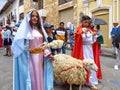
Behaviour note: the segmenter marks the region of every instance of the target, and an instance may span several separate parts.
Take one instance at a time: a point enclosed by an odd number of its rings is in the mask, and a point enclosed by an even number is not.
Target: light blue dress
[[[53,72],[53,68],[52,61],[47,57],[45,57],[44,62],[44,90],[52,90],[54,85],[53,84],[54,79]]]
[[[27,49],[26,47],[25,49],[23,52],[24,53],[22,53],[17,57],[13,57],[14,61],[14,73],[13,71],[14,75],[13,79],[14,77],[13,84],[13,90],[31,90],[31,81],[30,76],[29,65],[28,61],[29,63],[28,59],[29,61],[28,57],[29,59],[29,53],[26,49]],[[26,43],[26,40],[25,41]]]

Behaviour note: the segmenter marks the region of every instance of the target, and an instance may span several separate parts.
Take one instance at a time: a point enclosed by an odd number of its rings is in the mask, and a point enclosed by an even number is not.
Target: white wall
[[[16,24],[17,23],[19,18],[18,9],[19,6],[18,3],[19,0],[15,0],[6,10],[7,11],[5,11],[1,14],[0,15],[0,19],[1,21],[4,17],[5,19],[5,23],[6,25],[6,20],[8,15],[11,14],[11,11],[14,16],[16,12]],[[11,23],[14,24],[15,24],[15,23]]]

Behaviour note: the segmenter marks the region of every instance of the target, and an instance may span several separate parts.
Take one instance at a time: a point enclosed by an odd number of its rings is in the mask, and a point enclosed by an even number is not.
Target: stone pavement
[[[12,90],[12,85],[14,84],[12,83],[13,81],[12,82],[13,78],[12,75],[13,77],[13,67],[12,69],[13,65],[13,62],[12,57],[2,56],[6,53],[3,51],[6,51],[2,48],[0,48],[0,90]]]
[[[100,57],[101,59],[101,64],[103,76],[103,80],[101,81],[100,82],[98,86],[99,88],[99,90],[120,90],[120,69],[116,71],[116,70],[113,69],[113,68],[115,61],[114,57],[112,53],[112,50],[109,48],[102,48],[103,53],[102,53]],[[6,53],[5,52],[3,48],[0,48],[0,90],[13,90],[12,87],[13,89],[13,85],[12,83],[13,79],[12,75],[13,77],[13,62],[12,57],[2,56]],[[57,86],[55,86],[54,90],[68,90],[69,86],[63,86],[63,85],[59,83],[59,85]],[[83,85],[82,90],[91,90],[88,87],[84,86]],[[67,54],[70,54],[70,50],[67,50]],[[76,87],[72,89],[74,90],[79,90],[76,88]],[[120,68],[120,63],[119,66]]]

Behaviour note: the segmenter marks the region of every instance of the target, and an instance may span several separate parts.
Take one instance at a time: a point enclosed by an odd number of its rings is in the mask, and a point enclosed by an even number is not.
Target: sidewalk
[[[110,48],[102,47],[102,54],[101,52],[100,56],[103,56],[115,58],[115,56],[113,52],[112,48]]]

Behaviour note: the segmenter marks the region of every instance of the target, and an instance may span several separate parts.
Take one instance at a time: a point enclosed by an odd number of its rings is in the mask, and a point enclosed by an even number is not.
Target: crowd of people
[[[73,23],[69,22],[68,21],[67,25],[65,29],[65,23],[60,21],[58,29],[54,29],[54,25],[53,25],[49,23],[43,23],[42,19],[37,10],[31,10],[26,16],[23,20],[19,27],[14,27],[13,31],[8,25],[4,26],[0,29],[0,47],[4,46],[6,51],[5,55],[3,56],[11,56],[11,49],[12,49],[14,64],[13,86],[14,90],[53,90],[55,82],[54,81],[54,74],[52,62],[54,59],[53,55],[61,53],[66,54],[66,48],[67,44],[70,44],[71,50],[71,56],[78,59],[82,60],[85,59],[89,59],[94,60],[98,68],[98,72],[92,71],[91,70],[91,74],[86,82],[86,85],[90,87],[93,90],[98,90],[97,84],[99,84],[99,80],[102,80],[102,73],[99,54],[101,53],[101,46],[104,42],[101,30],[100,29],[100,25],[97,25],[95,31],[95,26],[90,17],[86,15],[82,16],[80,27],[79,25],[75,31]],[[35,54],[32,54],[31,51],[33,48],[37,48],[41,46],[45,42],[51,42],[54,40],[60,40],[64,41],[62,48],[52,49],[52,48],[43,50],[39,53]],[[120,43],[117,44],[118,48],[118,56],[116,60],[115,68],[117,67],[118,70],[118,62],[120,51],[119,52],[120,44]],[[117,32],[112,30],[111,35],[114,43],[115,38],[116,37],[114,36],[119,37],[120,35],[115,35],[116,33]],[[112,45],[116,47],[115,43]],[[118,38],[117,38],[118,42],[120,41]]]
[[[16,26],[12,27],[9,26],[11,25],[2,25],[4,26],[0,26],[0,47],[4,47],[6,52],[5,52],[4,56],[6,56],[10,57],[12,55],[11,50],[12,41],[13,41],[15,34],[17,31],[17,27]]]

